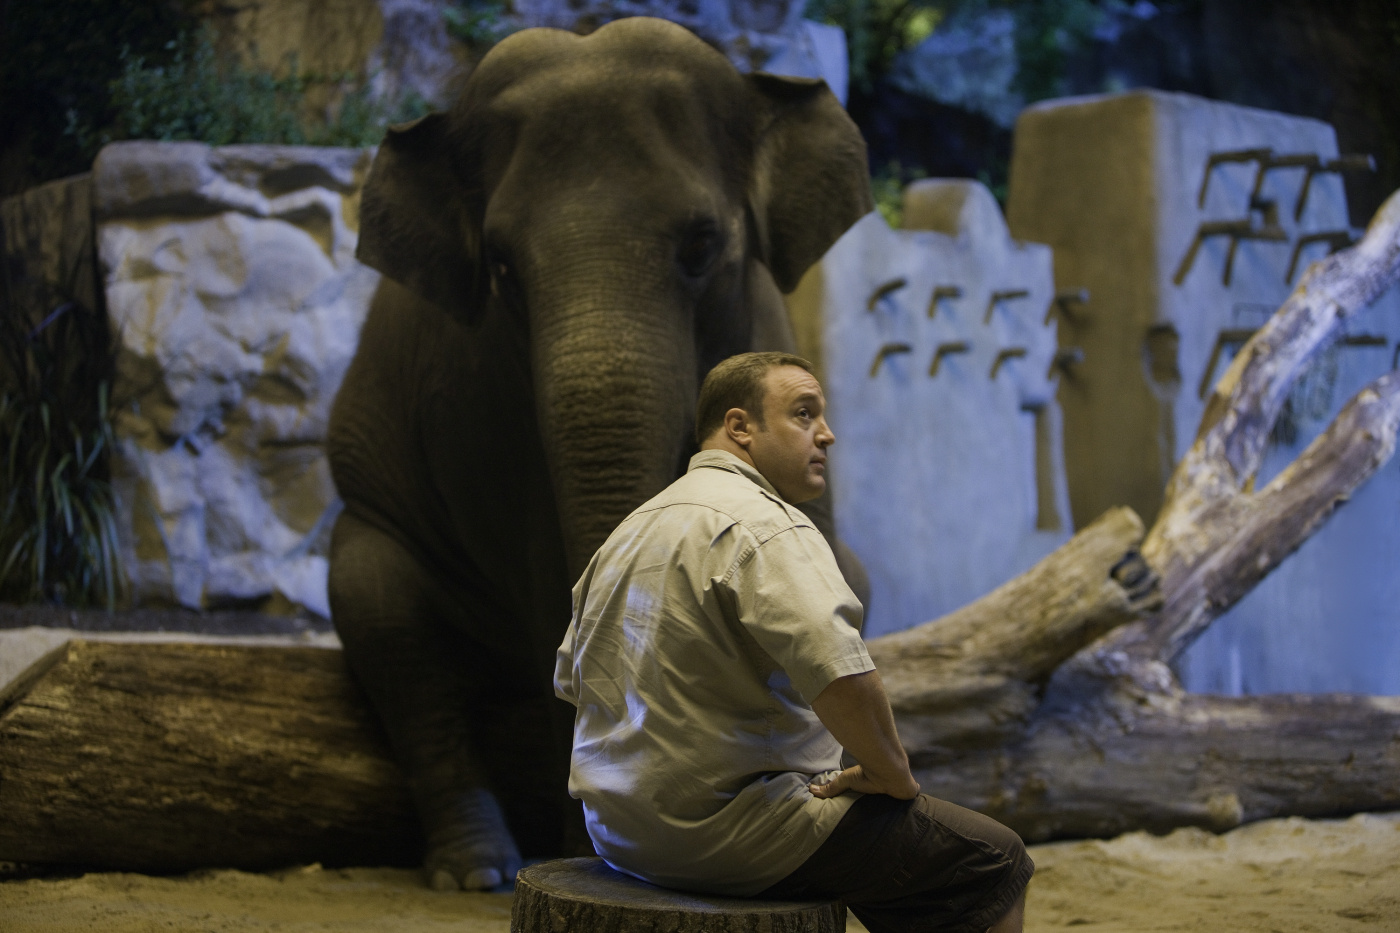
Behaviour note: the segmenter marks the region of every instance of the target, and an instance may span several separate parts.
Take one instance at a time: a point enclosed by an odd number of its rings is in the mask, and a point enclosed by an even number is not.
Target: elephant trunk
[[[576,580],[600,545],[624,517],[671,482],[692,440],[697,363],[688,313],[664,287],[637,286],[596,290],[553,301],[537,301],[531,320],[537,415],[555,493],[571,577]]]

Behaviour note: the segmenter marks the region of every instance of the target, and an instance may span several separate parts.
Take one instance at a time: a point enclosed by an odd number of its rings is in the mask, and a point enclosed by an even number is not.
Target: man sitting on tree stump
[[[864,608],[844,581],[827,541],[797,506],[824,491],[826,450],[835,440],[824,416],[824,396],[808,362],[786,353],[747,353],[723,361],[704,379],[697,411],[698,452],[685,475],[625,519],[598,551],[573,590],[573,619],[560,648],[555,678],[557,694],[577,706],[569,792],[584,803],[589,834],[599,854],[614,868],[658,885],[701,892],[783,899],[840,898],[873,933],[1019,931],[1032,864],[1018,835],[988,817],[918,792],[880,679],[858,634]],[[841,770],[842,746],[860,763]]]

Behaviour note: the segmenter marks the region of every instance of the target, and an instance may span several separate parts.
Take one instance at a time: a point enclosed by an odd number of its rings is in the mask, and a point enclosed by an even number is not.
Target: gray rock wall
[[[1062,322],[1060,343],[1083,348],[1085,359],[1060,386],[1071,502],[1077,526],[1116,504],[1129,504],[1151,522],[1172,469],[1193,441],[1207,394],[1249,334],[1284,301],[1307,263],[1328,253],[1331,236],[1350,237],[1342,179],[1335,171],[1313,175],[1302,198],[1310,160],[1325,169],[1339,156],[1333,130],[1322,122],[1177,94],[1140,91],[1049,102],[1029,108],[1018,121],[1008,209],[1011,232],[1053,246],[1059,287],[1088,287],[1092,301]],[[1390,464],[1363,487],[1329,524],[1206,634],[1184,657],[1180,667],[1188,688],[1229,692],[1348,690],[1382,694],[1400,691],[1400,471]],[[1356,390],[1393,365],[1400,331],[1400,295],[1391,294],[1351,325],[1336,347],[1320,355],[1293,394],[1257,483],[1265,483],[1296,456]]]
[[[448,102],[451,80],[467,59],[467,51],[448,36],[442,16],[450,0],[231,0],[209,8],[206,13],[222,45],[248,64],[285,74],[293,70],[324,78],[349,77],[348,85],[368,78],[377,94],[392,102],[411,92],[440,107]],[[313,105],[333,104],[341,88],[333,80],[311,88]]]
[[[104,148],[93,167],[98,242],[118,371],[113,394],[118,442],[112,464],[123,535],[123,555],[136,602],[173,602],[193,608],[251,603],[272,610],[301,606],[326,616],[326,549],[329,529],[338,506],[323,451],[329,408],[355,347],[378,275],[354,260],[359,192],[373,151],[279,147],[130,142]]]
[[[801,351],[820,366],[836,442],[831,451],[830,471],[839,533],[864,562],[873,583],[866,637],[907,628],[960,607],[1023,571],[1067,539],[1070,526],[1055,389],[1056,324],[1045,315],[1054,295],[1051,253],[1045,246],[1013,242],[991,192],[975,181],[922,181],[906,191],[905,224],[925,229],[891,230],[876,212],[854,226],[807,275],[789,300]]]

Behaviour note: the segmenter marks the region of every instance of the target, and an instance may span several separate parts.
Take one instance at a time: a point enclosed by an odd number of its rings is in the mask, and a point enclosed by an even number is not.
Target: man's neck
[[[720,430],[700,445],[700,450],[720,450],[735,456],[750,466],[758,470],[747,449],[737,443]]]

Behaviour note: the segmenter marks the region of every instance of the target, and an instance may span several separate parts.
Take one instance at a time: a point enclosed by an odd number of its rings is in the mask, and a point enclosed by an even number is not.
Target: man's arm
[[[907,755],[899,741],[891,709],[878,672],[872,671],[841,677],[829,684],[811,703],[813,711],[841,745],[860,763],[844,770],[828,784],[810,786],[811,793],[818,798],[831,798],[850,790],[872,794],[885,794],[900,799],[911,799],[919,793],[919,786],[910,772]]]

